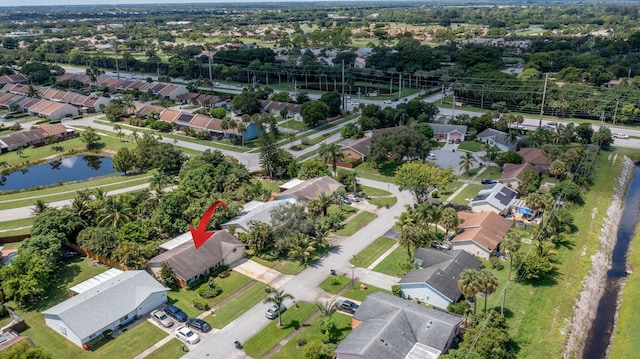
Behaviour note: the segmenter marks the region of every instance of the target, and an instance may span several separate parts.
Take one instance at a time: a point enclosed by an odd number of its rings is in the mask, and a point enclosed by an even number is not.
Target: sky
[[[165,1],[151,0],[82,0],[0,0],[0,6],[42,6],[71,5],[110,5],[133,4],[160,4],[183,3],[230,3],[253,2],[266,2],[268,1],[273,2],[273,0],[169,0]],[[293,0],[285,0],[283,1],[295,1]],[[283,0],[279,0],[277,1],[282,2]]]

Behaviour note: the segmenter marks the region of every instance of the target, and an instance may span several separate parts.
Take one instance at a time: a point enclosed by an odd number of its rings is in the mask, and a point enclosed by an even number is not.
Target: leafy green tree
[[[401,166],[396,172],[394,180],[398,185],[400,190],[407,190],[411,192],[416,203],[418,204],[426,202],[429,198],[430,193],[435,189],[442,188],[455,180],[455,176],[451,167],[443,169],[437,167],[431,162],[426,164],[422,162],[408,162]]]
[[[331,174],[330,170],[325,162],[321,158],[317,157],[310,160],[305,161],[300,164],[300,168],[298,172],[298,178],[305,180],[308,179],[330,175]]]
[[[100,227],[89,227],[79,232],[77,239],[78,244],[81,248],[92,252],[98,255],[110,258],[118,246],[120,241],[112,229]]]
[[[164,143],[157,145],[151,155],[151,162],[152,166],[161,172],[167,174],[177,173],[186,159],[184,153],[173,145]]]
[[[243,114],[255,114],[260,112],[260,104],[258,95],[254,92],[246,90],[243,90],[241,94],[236,95],[233,99],[233,107],[236,112]]]
[[[178,290],[179,288],[178,281],[174,272],[165,260],[161,265],[161,270],[160,275],[161,279],[166,287],[170,288],[172,290]]]
[[[74,239],[79,231],[83,229],[83,224],[81,219],[64,210],[51,208],[43,212],[34,218],[31,230],[31,236],[37,236],[41,235],[50,236],[48,235],[54,236],[62,243]]]
[[[334,344],[338,342],[342,336],[342,332],[337,326],[335,322],[332,318],[330,318],[326,320],[324,324],[326,339],[329,343],[333,343]]]
[[[221,108],[217,107],[219,108],[214,108],[210,110],[210,115],[215,118],[220,119],[224,118],[226,117],[228,113],[224,108]]]
[[[523,175],[523,179],[518,186],[519,193],[525,194],[532,193],[537,191],[541,183],[541,177],[534,171],[525,171]]]
[[[127,147],[123,147],[118,150],[116,154],[112,160],[112,167],[118,171],[122,172],[126,175],[128,171],[132,170],[135,167],[137,159],[134,153],[130,151]]]
[[[91,150],[99,148],[103,145],[101,137],[93,128],[89,127],[87,129],[81,132],[80,137],[81,141],[86,144],[86,149]]]
[[[23,340],[8,347],[0,353],[0,359],[14,359],[18,358],[23,359],[51,359],[52,355],[49,351],[43,348],[33,348],[29,345],[27,341]]]
[[[120,119],[126,115],[126,109],[122,102],[115,100],[108,104],[105,110],[105,114],[107,118],[110,122],[116,122],[120,121]]]
[[[580,186],[569,180],[564,180],[557,185],[552,187],[549,192],[555,197],[561,197],[567,200],[578,204],[582,204],[583,200],[581,196],[581,190]]]
[[[362,137],[362,132],[358,126],[353,123],[349,123],[343,127],[340,131],[341,135],[342,138],[347,139],[357,139]]]
[[[612,135],[611,131],[608,127],[604,126],[600,126],[599,130],[593,133],[592,138],[592,143],[596,144],[606,149],[608,149],[614,141]]]
[[[342,97],[339,93],[335,91],[331,91],[323,94],[319,100],[324,103],[328,106],[330,115],[333,116],[339,115],[341,111]]]
[[[120,240],[132,241],[138,243],[143,243],[149,240],[149,234],[148,230],[143,227],[140,222],[132,222],[134,221],[123,224],[118,230],[117,235]]]
[[[273,101],[283,102],[288,103],[293,103],[293,100],[288,93],[283,91],[284,92],[277,92],[272,95],[270,99]]]
[[[269,225],[263,222],[257,221],[249,221],[250,231],[240,238],[248,245],[251,250],[258,254],[262,254],[268,249],[272,249],[275,241],[273,231]]]
[[[263,300],[263,303],[272,303],[276,305],[278,309],[277,309],[279,324],[280,327],[282,327],[282,322],[280,309],[284,301],[287,299],[295,300],[294,296],[281,290],[280,291],[276,290]]]
[[[32,253],[19,253],[12,261],[11,266],[2,266],[0,269],[0,279],[2,289],[7,299],[12,299],[20,303],[20,305],[25,306],[29,303],[34,301],[45,294],[51,283],[51,275],[54,269],[51,263],[45,259]]]
[[[324,123],[330,112],[329,106],[325,103],[321,101],[315,100],[317,101],[310,101],[303,104],[300,111],[304,122],[308,127],[313,128],[317,127],[319,124]]]
[[[304,348],[302,352],[302,357],[305,359],[331,359],[333,355],[333,351],[332,346],[324,344],[320,339],[309,342]]]
[[[434,131],[432,127],[427,123],[419,123],[414,126],[415,131],[420,134],[424,136],[426,138],[430,140],[430,139],[434,138]]]

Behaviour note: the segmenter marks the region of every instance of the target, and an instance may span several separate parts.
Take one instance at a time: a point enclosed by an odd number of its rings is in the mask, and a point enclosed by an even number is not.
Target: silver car
[[[164,312],[157,310],[156,310],[151,313],[151,317],[164,327],[171,327],[174,323]]]

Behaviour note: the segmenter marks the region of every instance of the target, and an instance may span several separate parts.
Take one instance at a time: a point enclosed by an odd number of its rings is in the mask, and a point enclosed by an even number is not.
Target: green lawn
[[[277,126],[293,129],[300,131],[307,130],[307,127],[305,123],[301,121],[292,120],[288,120],[290,121],[282,122]]]
[[[322,324],[322,319],[319,315],[311,322],[309,326],[303,328],[282,347],[276,354],[271,357],[273,359],[283,359],[300,358],[301,354],[300,353],[301,349],[297,348],[297,343],[299,339],[302,339],[309,343],[316,340],[322,340],[324,336],[320,331]],[[350,334],[351,330],[351,316],[345,315],[340,313],[336,313],[332,317],[336,324],[343,334],[341,340]]]
[[[268,190],[272,193],[276,193],[280,192],[279,186],[286,182],[284,181],[275,181],[261,180],[260,182],[263,188]]]
[[[357,209],[349,205],[343,204],[342,205],[336,204],[332,204],[328,209],[328,213],[332,214],[330,213],[342,212],[343,215],[347,217],[357,212]]]
[[[371,264],[396,243],[396,240],[391,238],[385,237],[380,237],[360,252],[350,260],[350,263],[359,267],[367,268]]]
[[[332,294],[336,294],[348,284],[351,280],[351,278],[341,275],[334,276],[330,276],[323,281],[320,285],[320,288],[327,292]]]
[[[254,358],[261,358],[290,333],[299,327],[308,318],[317,311],[317,307],[313,304],[298,302],[300,308],[292,307],[283,314],[282,318],[283,328],[277,328],[278,319],[275,319],[259,332],[244,343],[244,350],[246,354]]]
[[[33,218],[22,218],[24,219],[20,219],[8,221],[1,221],[0,224],[0,230],[5,230],[10,229],[27,226],[30,226]],[[6,207],[8,208],[6,209],[10,208],[12,207]],[[4,205],[2,208],[4,209]]]
[[[400,267],[400,263],[407,262],[407,252],[405,247],[399,246],[393,251],[372,270],[385,274],[393,276],[400,276],[404,274],[404,270]]]
[[[458,149],[459,150],[465,150],[471,152],[478,152],[483,150],[485,146],[481,143],[476,141],[464,141],[459,144]]]
[[[94,357],[105,358],[132,358],[139,354],[163,338],[168,334],[148,321],[144,321],[125,332],[114,339],[112,339],[91,352]]]
[[[456,197],[451,200],[452,203],[463,205],[469,205],[471,199],[474,198],[483,187],[482,185],[478,184],[468,184]]]
[[[299,262],[295,261],[286,261],[276,269],[283,274],[296,275],[303,271],[306,267],[300,264]]]
[[[380,189],[366,186],[362,185],[358,185],[359,189],[367,196],[386,196],[391,195],[391,193],[387,191]]]
[[[221,328],[230,323],[253,306],[264,299],[267,294],[265,290],[267,286],[264,284],[259,282],[255,282],[247,289],[215,310],[215,315],[209,315],[204,319],[214,328]]]
[[[363,211],[347,222],[344,227],[336,232],[337,235],[344,236],[351,236],[359,230],[363,228],[377,217],[374,213]]]
[[[270,268],[272,268],[281,262],[279,261],[270,261],[260,258],[256,256],[253,256],[249,259],[257,263],[267,267]]]
[[[364,162],[354,168],[356,169],[359,177],[375,180],[386,182],[394,183],[395,165],[393,162],[386,162],[380,165],[376,168],[374,168],[372,163],[368,162]]]
[[[391,294],[390,290],[383,289],[369,284],[356,281],[354,287],[346,291],[343,296],[347,298],[352,299],[358,301],[364,301],[365,297],[373,293],[378,292],[383,292]],[[360,289],[360,286],[364,284],[367,289]]]
[[[502,173],[498,167],[494,166],[489,166],[485,168],[486,169],[482,172],[481,177],[484,178],[497,179],[500,177]]]
[[[216,297],[209,299],[205,299],[211,308],[213,307],[218,303],[232,294],[240,288],[249,283],[252,279],[232,270],[229,277],[221,279],[216,277],[215,281],[223,290],[221,294]],[[178,291],[170,291],[167,293],[169,304],[174,304],[184,311],[189,317],[195,317],[203,312],[193,307],[192,303],[195,298],[200,298],[195,290],[182,289]]]
[[[397,198],[395,197],[382,197],[380,198],[371,198],[367,200],[368,202],[372,204],[380,207],[391,206],[395,205],[397,202]]]
[[[182,349],[182,343],[179,339],[174,338],[151,353],[144,358],[151,359],[176,359],[181,357],[185,354]]]

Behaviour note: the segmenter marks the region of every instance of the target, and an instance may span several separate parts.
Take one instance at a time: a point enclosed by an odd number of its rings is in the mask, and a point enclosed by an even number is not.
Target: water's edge
[[[582,359],[588,333],[596,316],[597,308],[604,291],[608,271],[611,266],[611,256],[617,239],[616,235],[622,214],[626,191],[633,175],[635,166],[631,160],[625,157],[623,161],[623,167],[614,190],[611,203],[606,212],[606,217],[601,228],[599,240],[600,246],[596,253],[591,256],[592,268],[583,280],[581,293],[575,303],[572,317],[567,325],[567,338],[563,354],[565,359],[578,357]],[[592,218],[596,217],[598,209],[594,208],[592,212]]]

